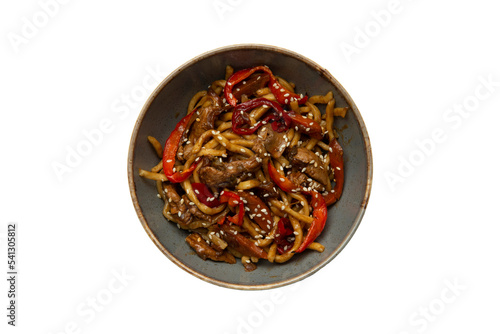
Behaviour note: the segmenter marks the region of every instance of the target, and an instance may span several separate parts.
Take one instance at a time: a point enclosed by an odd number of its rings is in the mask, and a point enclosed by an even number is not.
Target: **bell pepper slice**
[[[279,188],[286,192],[296,192],[301,190],[301,187],[297,187],[294,183],[284,176],[279,173],[271,162],[270,160],[268,163],[268,172],[271,179]]]
[[[296,251],[296,253],[300,253],[306,249],[321,233],[326,225],[327,211],[327,206],[323,197],[323,196],[314,190],[309,191],[303,191],[311,196],[311,205],[313,208],[312,216],[313,214],[313,220],[304,239],[299,247]]]
[[[341,146],[334,137],[330,142],[329,147],[330,153],[329,151],[330,166],[333,171],[335,180],[335,185],[331,192],[325,197],[325,201],[327,206],[328,206],[334,203],[339,199],[341,195],[343,190],[344,180],[344,167],[343,150]]]
[[[292,112],[287,115],[291,118],[292,123],[295,127],[297,131],[308,135],[313,138],[320,140],[323,138],[323,132],[320,124],[313,120],[303,116],[297,114]]]
[[[253,195],[246,191],[238,192],[239,196],[244,200],[249,214],[252,220],[259,225],[259,227],[267,233],[271,230],[273,223],[273,219],[271,215],[271,211],[265,202],[257,196]]]
[[[307,96],[303,96],[293,93],[282,86],[273,74],[271,70],[266,66],[254,66],[256,67],[244,69],[236,72],[231,76],[227,79],[224,89],[224,95],[228,103],[233,106],[237,106],[238,100],[234,96],[232,92],[235,85],[249,77],[252,74],[257,71],[262,71],[268,73],[270,77],[269,81],[268,86],[280,104],[289,104],[293,99],[297,100],[300,105],[306,102],[308,97]]]
[[[258,128],[268,122],[273,121],[273,131],[281,132],[289,128],[292,119],[289,116],[279,103],[263,98],[256,98],[243,103],[238,104],[233,110],[232,121],[232,129],[234,133],[241,135],[253,134]],[[263,119],[250,128],[243,128],[242,126],[251,123],[247,113],[249,110],[265,105],[274,109],[275,113],[268,116]]]
[[[174,130],[166,141],[163,153],[162,164],[163,162],[163,171],[169,181],[173,183],[179,183],[185,181],[192,173],[197,166],[198,162],[193,163],[189,168],[180,172],[174,172],[173,169],[175,165],[176,157],[177,152],[180,141],[185,130],[192,116],[196,110],[196,109],[181,119]]]
[[[299,104],[303,104],[307,101],[308,97],[305,95],[301,95],[293,93],[282,86],[276,78],[271,74],[268,86],[273,94],[276,98],[278,102],[282,104],[287,105],[293,100],[297,100]]]
[[[199,201],[205,205],[211,208],[213,208],[221,205],[221,202],[215,197],[206,184],[202,183],[198,183],[192,182],[191,185]]]
[[[321,194],[314,190],[308,190],[304,187],[298,187],[291,181],[283,175],[279,174],[271,162],[268,162],[268,170],[271,178],[283,191],[288,192],[301,190],[301,192],[311,196],[311,205],[313,208],[313,220],[303,241],[296,252],[299,253],[306,249],[321,233],[325,227],[327,215],[327,207],[325,200]]]
[[[290,240],[290,236],[294,234],[293,228],[291,228],[291,224],[288,218],[282,217],[278,222],[277,234],[276,234],[274,239],[277,244],[277,250],[279,254],[284,254],[290,247],[290,250],[294,242]]]
[[[231,217],[227,217],[228,220],[234,224],[241,226],[242,225],[245,212],[243,202],[240,196],[233,192],[225,190],[223,190],[220,194],[219,199],[220,203],[225,203],[227,202],[230,206],[234,207],[234,206],[238,205],[238,213]]]

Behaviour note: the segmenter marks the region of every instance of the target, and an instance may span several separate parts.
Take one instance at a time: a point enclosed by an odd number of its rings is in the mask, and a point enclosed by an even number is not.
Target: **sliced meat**
[[[180,196],[177,192],[174,185],[165,183],[163,183],[163,188],[170,203],[171,207],[171,212],[176,223],[186,225],[193,221],[193,217],[212,223],[213,222],[213,218],[199,210],[199,208],[195,205],[189,205],[190,201],[187,195]]]
[[[204,107],[196,112],[200,114],[194,114],[193,116],[195,119],[192,125],[189,136],[189,140],[193,145],[201,135],[208,130],[214,129],[214,125],[215,121],[218,116],[223,110],[222,108],[215,106],[207,106],[209,107]]]
[[[180,196],[177,192],[174,186],[170,184],[163,183],[163,189],[170,203],[171,207],[170,211],[176,223],[184,225],[188,225],[193,220],[192,213],[188,209],[187,201]]]
[[[241,100],[241,97],[243,94],[249,97],[255,95],[255,92],[260,89],[265,87],[270,79],[269,74],[265,73],[254,73],[243,81],[235,85],[232,92],[236,99]]]
[[[245,191],[242,191],[237,193],[244,201],[245,207],[249,209],[247,213],[251,219],[259,225],[259,227],[267,233],[271,230],[273,224],[273,220],[271,215],[271,211],[269,208],[260,198]]]
[[[204,213],[195,205],[188,205],[188,210],[191,214],[199,219],[212,223],[213,222],[212,217]],[[185,202],[189,203],[190,202],[189,198],[185,195],[183,195],[184,202],[187,203]]]
[[[324,185],[314,180],[307,175],[299,171],[295,171],[288,175],[288,179],[298,186],[303,186],[307,188],[311,187],[314,190],[321,192],[325,191],[326,189]]]
[[[236,263],[234,256],[226,251],[218,251],[213,248],[202,238],[200,234],[196,233],[192,233],[186,237],[186,241],[189,245],[198,255],[198,256],[204,260],[209,259],[216,261],[223,261],[232,264]]]
[[[266,180],[267,181],[261,182],[261,184],[255,188],[256,191],[261,198],[278,198],[279,194],[273,182],[270,182]]]
[[[217,163],[212,166],[205,166],[199,169],[199,174],[200,178],[207,186],[219,188],[230,187],[234,186],[238,182],[238,178],[247,172],[253,172],[259,169],[262,163],[262,159],[259,156],[255,155],[246,159],[233,161],[226,163]]]
[[[258,141],[262,142],[266,150],[270,153],[273,158],[278,159],[282,155],[285,150],[287,146],[286,137],[286,132],[282,132],[280,133],[273,130],[271,124],[267,124],[259,129],[258,136]]]
[[[296,167],[300,169],[307,168],[303,171],[312,178],[316,180],[322,184],[326,186],[330,182],[327,169],[323,163],[318,156],[311,151],[305,148],[299,147],[294,147],[288,151],[288,158],[292,166]]]
[[[256,245],[255,246],[255,242],[238,233],[236,229],[226,223],[219,228],[225,233],[221,233],[222,238],[228,243],[228,246],[234,249],[243,255],[252,256],[260,258],[267,259],[267,253],[261,248]]]
[[[257,267],[255,263],[251,262],[244,261],[243,263],[244,269],[246,272],[250,272],[256,269],[257,269]]]

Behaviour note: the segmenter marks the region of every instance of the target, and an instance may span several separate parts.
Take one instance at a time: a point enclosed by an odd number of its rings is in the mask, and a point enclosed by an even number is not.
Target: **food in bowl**
[[[139,169],[139,176],[156,181],[158,196],[164,201],[163,210],[164,217],[189,233],[185,240],[201,258],[234,264],[240,259],[246,271],[255,271],[257,262],[264,260],[274,263],[287,262],[297,254],[307,250],[323,252],[324,246],[315,240],[324,229],[327,219],[327,207],[334,204],[342,196],[344,181],[343,151],[333,124],[335,117],[345,117],[348,107],[336,108],[333,92],[309,96],[297,93],[295,84],[274,74],[269,67],[262,65],[235,71],[230,65],[226,67],[225,77],[211,83],[206,90],[199,91],[191,99],[187,107],[187,114],[180,120],[163,147],[156,138],[147,137],[161,161],[149,170]],[[324,104],[324,113],[317,107]]]

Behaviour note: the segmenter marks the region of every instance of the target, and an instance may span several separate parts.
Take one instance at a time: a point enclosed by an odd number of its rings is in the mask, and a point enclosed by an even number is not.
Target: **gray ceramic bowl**
[[[249,44],[224,47],[203,54],[187,62],[168,76],[152,94],[141,111],[132,134],[128,159],[128,178],[133,204],[144,228],[151,239],[167,257],[181,268],[203,280],[224,287],[247,290],[267,289],[286,285],[308,277],[330,262],[345,246],[353,235],[361,221],[370,195],[372,176],[372,159],[369,138],[362,118],[354,102],[345,90],[331,74],[314,62],[294,52],[273,46]],[[187,235],[186,231],[178,229],[176,225],[166,220],[162,214],[163,201],[158,198],[154,181],[141,178],[138,174],[138,168],[150,168],[159,161],[147,140],[147,136],[151,135],[164,142],[186,110],[190,98],[198,91],[204,89],[212,82],[223,77],[228,63],[237,70],[258,65],[268,65],[274,73],[295,83],[299,91],[314,95],[333,91],[337,106],[350,106],[345,119],[336,118],[335,125],[340,134],[339,141],[344,150],[345,164],[345,182],[343,195],[337,203],[329,208],[326,227],[318,239],[326,248],[324,252],[306,251],[293,257],[288,263],[274,264],[259,260],[258,269],[246,273],[240,263],[232,265],[208,260],[204,261],[195,254],[184,240]]]

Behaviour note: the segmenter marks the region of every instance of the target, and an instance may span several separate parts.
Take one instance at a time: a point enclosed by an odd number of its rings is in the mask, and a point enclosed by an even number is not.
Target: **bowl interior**
[[[229,288],[246,289],[262,289],[282,286],[302,279],[314,273],[334,258],[351,238],[362,218],[370,194],[372,168],[370,144],[364,124],[357,108],[343,87],[325,70],[310,60],[290,51],[270,46],[254,45],[241,45],[218,49],[199,56],[179,68],[163,81],[148,100],[139,117],[131,139],[128,165],[129,183],[133,202],[139,217],[147,233],[163,253],[181,268],[206,281]],[[339,141],[344,150],[345,168],[345,182],[343,194],[340,200],[328,209],[328,218],[325,229],[318,239],[326,248],[324,252],[307,251],[296,255],[285,264],[275,264],[260,260],[257,269],[246,273],[240,263],[233,265],[211,261],[204,261],[196,255],[184,240],[188,232],[177,228],[176,224],[167,221],[162,214],[163,201],[157,197],[155,182],[138,176],[138,168],[148,169],[160,162],[147,140],[149,134],[163,143],[187,110],[188,102],[195,93],[204,89],[215,80],[223,79],[226,65],[232,65],[236,70],[263,64],[268,65],[274,73],[295,83],[297,92],[310,95],[325,94],[331,90],[336,100],[336,106],[346,106],[350,108],[345,118],[336,118],[334,125],[340,135]]]

